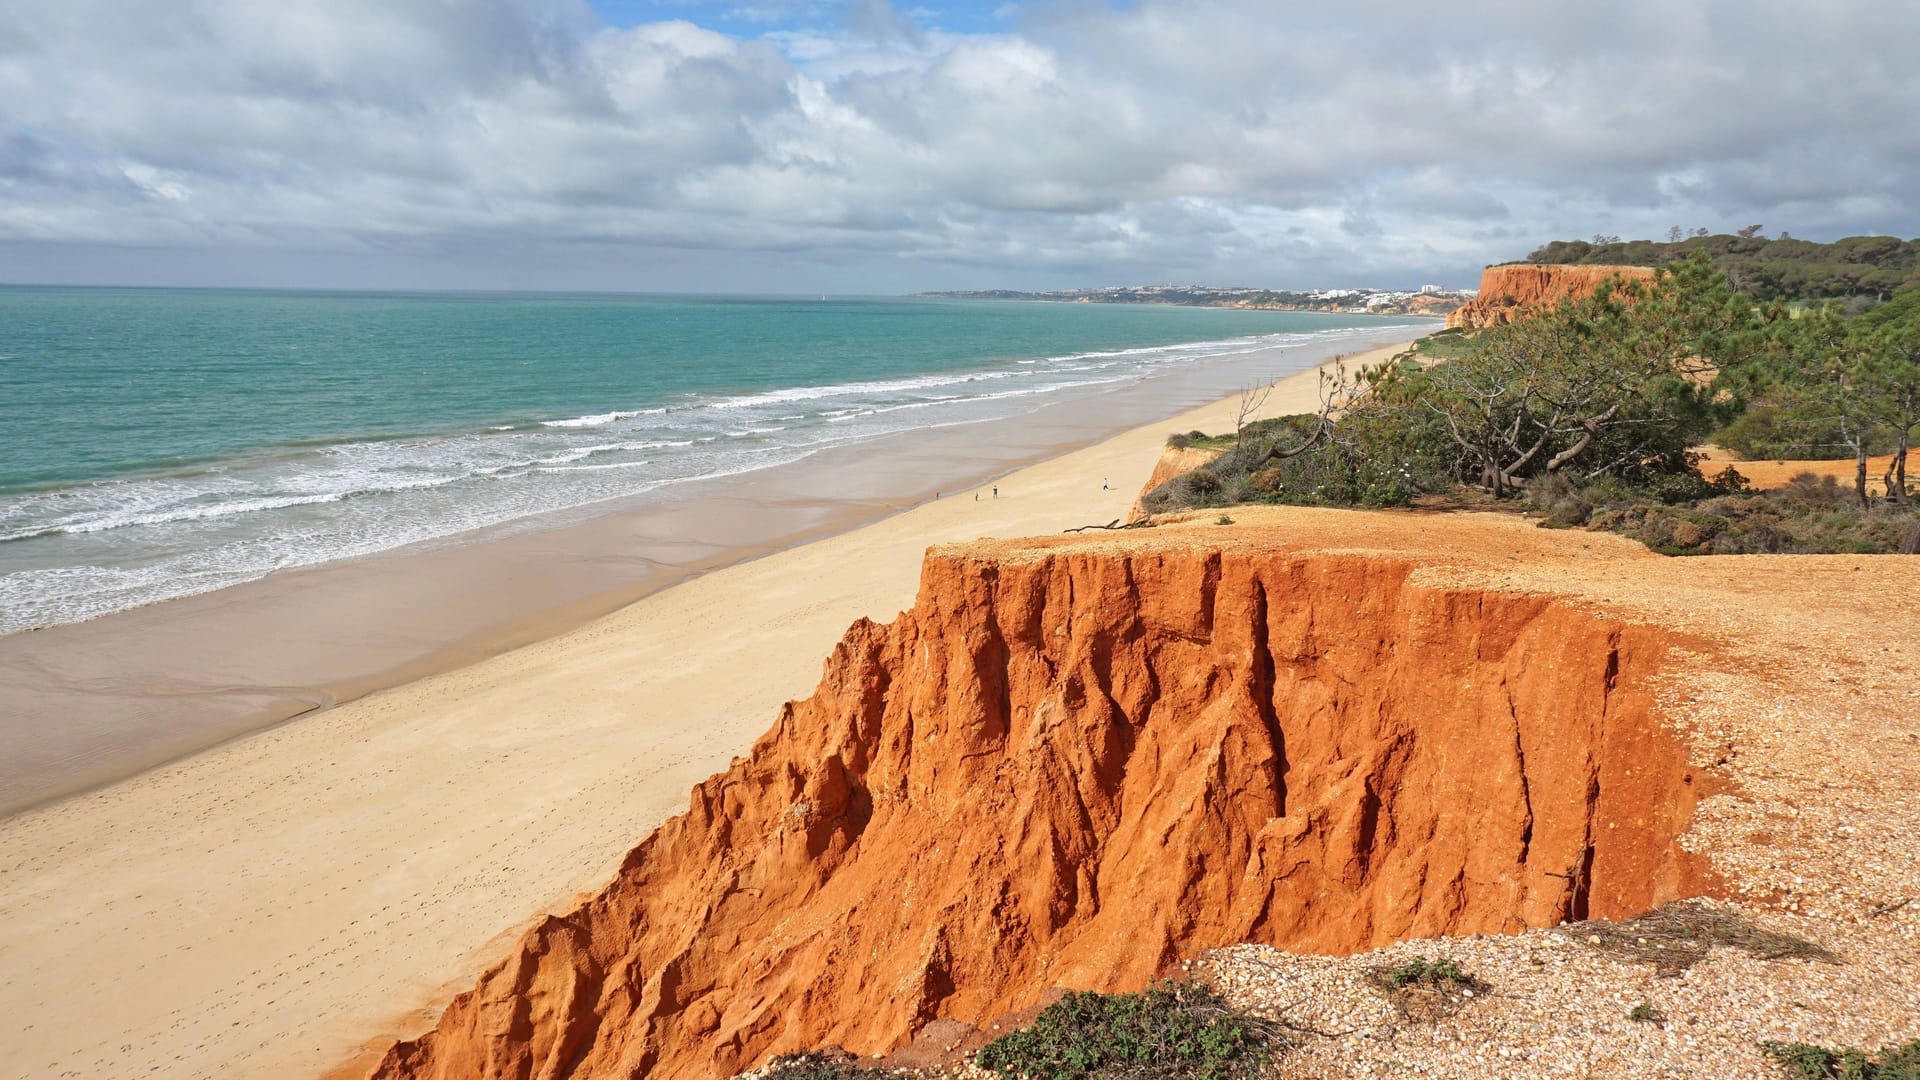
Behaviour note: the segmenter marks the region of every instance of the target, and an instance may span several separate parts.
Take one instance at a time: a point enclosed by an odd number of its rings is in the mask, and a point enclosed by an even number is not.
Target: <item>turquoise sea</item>
[[[0,287],[0,633],[65,622],[261,577],[275,570],[359,555],[653,490],[697,478],[752,470],[912,428],[969,423],[1274,346],[1380,333],[1394,323],[1374,318],[1164,307],[856,298],[330,292]]]

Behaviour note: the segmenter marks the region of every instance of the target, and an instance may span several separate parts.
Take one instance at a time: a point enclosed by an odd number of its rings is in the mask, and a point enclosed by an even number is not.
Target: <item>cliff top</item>
[[[1414,563],[1417,584],[1546,595],[1611,618],[1669,629],[1680,644],[1656,685],[1656,714],[1681,732],[1692,761],[1716,779],[1681,844],[1709,856],[1717,879],[1713,892],[1770,927],[1833,948],[1843,964],[1768,961],[1725,950],[1677,975],[1603,957],[1581,936],[1538,930],[1516,937],[1403,943],[1364,957],[1304,958],[1257,945],[1221,951],[1203,965],[1244,1007],[1287,1007],[1292,1020],[1339,1038],[1310,1040],[1283,1063],[1282,1076],[1370,1075],[1369,1068],[1405,1068],[1413,1048],[1379,1036],[1397,1023],[1366,985],[1370,970],[1421,955],[1444,956],[1502,988],[1492,1000],[1437,1024],[1417,1052],[1426,1076],[1481,1076],[1493,1064],[1543,1076],[1557,1065],[1584,1066],[1592,1076],[1725,1075],[1712,1046],[1756,1046],[1761,1016],[1789,1020],[1807,1041],[1875,1047],[1920,1036],[1920,846],[1920,677],[1909,630],[1920,623],[1920,559],[1883,556],[1749,556],[1668,559],[1615,535],[1546,529],[1509,515],[1355,511],[1284,507],[1234,507],[1231,526],[1217,525],[1218,512],[1186,515],[1151,529],[947,546],[934,557],[1019,562],[1088,551],[1138,556],[1176,550],[1311,555],[1363,555]],[[1908,986],[1901,1003],[1862,999],[1858,986]],[[1652,1002],[1663,1024],[1635,1023],[1625,1015],[1635,1002]],[[1570,1017],[1592,1024],[1591,1036],[1569,1035]]]
[[[1279,1077],[1767,1076],[1762,1040],[1876,1047],[1915,1039],[1920,1018],[1920,684],[1906,642],[1920,608],[1920,559],[1846,556],[1663,559],[1620,537],[1541,528],[1506,515],[1239,507],[1137,530],[938,546],[926,556],[917,602],[889,624],[857,621],[828,659],[814,695],[788,704],[749,755],[695,788],[688,810],[640,842],[606,889],[536,926],[423,1036],[392,1045],[375,1074],[384,1080],[527,1076],[725,1076],[789,1052],[835,1046],[904,1067],[949,1069],[1056,989],[1131,990],[1178,969],[1208,977],[1233,1003],[1299,1035],[1273,1071]],[[1419,1010],[1387,987],[1384,972],[1424,955],[1470,974],[1474,995],[1428,989]]]
[[[1657,626],[1683,635],[1696,655],[1669,678],[1668,719],[1691,731],[1706,763],[1719,763],[1742,794],[1737,814],[1731,801],[1697,819],[1694,832],[1729,872],[1729,889],[1836,916],[1900,895],[1920,895],[1920,790],[1920,669],[1907,631],[1920,623],[1920,557],[1776,555],[1668,558],[1615,534],[1547,529],[1513,515],[1241,506],[1231,509],[1232,526],[1217,525],[1217,511],[1174,516],[1155,528],[951,545],[932,550],[935,557],[1019,562],[1072,553],[1140,554],[1173,549],[1304,555],[1359,555],[1410,562],[1421,585],[1548,595],[1613,619]],[[1764,816],[1783,806],[1801,807],[1824,823],[1795,831],[1809,846],[1790,849],[1777,835],[1761,846],[1748,842]],[[1912,866],[1903,885],[1873,883],[1860,865]],[[1850,824],[1849,844],[1895,844],[1883,850],[1842,851],[1828,846]]]
[[[1650,268],[1627,265],[1585,265],[1520,263],[1492,266],[1485,269],[1476,296],[1448,315],[1447,327],[1484,328],[1510,322],[1518,315],[1589,295],[1602,281],[1611,278],[1647,280],[1656,273]]]

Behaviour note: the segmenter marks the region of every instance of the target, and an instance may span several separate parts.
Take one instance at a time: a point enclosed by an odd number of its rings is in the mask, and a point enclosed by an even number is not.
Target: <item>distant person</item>
[[[992,494],[993,498],[998,499],[998,490],[997,485],[992,488]]]
[[[1110,490],[1107,479],[1103,477],[1102,486],[1102,490]]]
[[[976,490],[974,497],[976,502],[980,500],[980,495]]]

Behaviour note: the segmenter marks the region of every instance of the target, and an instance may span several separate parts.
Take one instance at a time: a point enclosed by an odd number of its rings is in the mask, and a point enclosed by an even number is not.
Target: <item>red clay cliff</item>
[[[1571,918],[1629,916],[1695,887],[1694,864],[1674,843],[1694,809],[1694,776],[1650,708],[1647,683],[1669,649],[1662,630],[1614,623],[1538,595],[1415,585],[1411,562],[1383,558],[1138,543],[1109,547],[1039,543],[931,552],[916,605],[890,625],[858,622],[832,654],[815,695],[787,707],[746,758],[694,789],[690,808],[644,840],[598,897],[538,925],[424,1036],[393,1046],[373,1074],[381,1078],[707,1077],[729,1075],[783,1052],[835,1044],[864,1055],[892,1050],[936,1017],[976,1023],[1031,1004],[1050,987],[1134,989],[1193,951],[1244,941],[1341,954],[1412,936],[1512,931]]]
[[[1656,272],[1648,267],[1544,264],[1512,264],[1486,267],[1477,297],[1447,316],[1447,327],[1483,328],[1512,322],[1519,314],[1589,295],[1605,279],[1612,277],[1628,280],[1651,280]]]

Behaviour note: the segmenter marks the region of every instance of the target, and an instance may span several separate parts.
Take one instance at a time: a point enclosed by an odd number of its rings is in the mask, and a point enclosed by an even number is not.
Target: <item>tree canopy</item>
[[[1868,481],[1869,455],[1892,450],[1882,501],[1904,512],[1911,503],[1904,456],[1920,429],[1920,284],[1859,315],[1835,301],[1804,308],[1758,301],[1739,290],[1705,250],[1695,250],[1687,259],[1660,267],[1651,280],[1609,279],[1591,294],[1480,332],[1449,331],[1380,366],[1326,378],[1321,413],[1243,426],[1225,457],[1148,497],[1150,510],[1246,501],[1383,506],[1468,488],[1493,499],[1594,487],[1670,505],[1732,496],[1746,486],[1739,474],[1702,475],[1698,447],[1708,440],[1769,439],[1771,446],[1820,448],[1822,457],[1846,456],[1855,462],[1854,499],[1862,512],[1873,508]],[[1763,550],[1807,550],[1829,542],[1885,550],[1900,523],[1867,523],[1840,540],[1786,540],[1796,526],[1766,524],[1765,534],[1741,540]],[[1775,505],[1765,513],[1815,519],[1842,494],[1799,493],[1790,513]]]
[[[1702,253],[1728,277],[1731,287],[1760,301],[1865,298],[1882,301],[1890,299],[1902,286],[1920,281],[1920,239],[1904,240],[1889,236],[1856,236],[1824,244],[1781,236],[1771,239],[1758,235],[1757,225],[1732,234],[1704,234],[1704,230],[1682,238],[1677,226],[1666,242],[1598,236],[1591,240],[1556,240],[1543,245],[1527,255],[1525,262],[1588,265],[1664,266]]]

